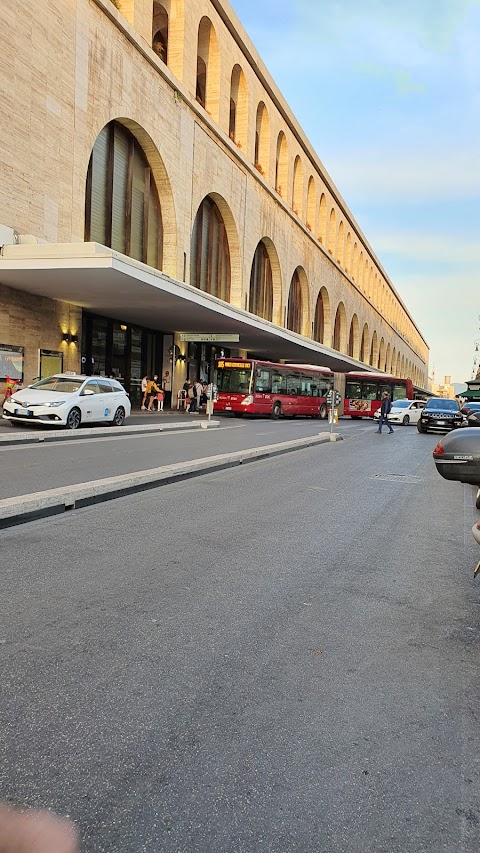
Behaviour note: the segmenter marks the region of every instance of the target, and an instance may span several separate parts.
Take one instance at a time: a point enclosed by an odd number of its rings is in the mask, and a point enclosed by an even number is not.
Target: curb
[[[264,458],[272,457],[326,442],[342,440],[342,435],[324,432],[317,435],[252,449],[239,451],[160,467],[146,471],[136,472],[88,482],[0,500],[0,530],[38,518],[60,514],[70,510],[110,500],[130,494],[168,484],[179,480],[198,476]]]
[[[84,438],[94,438],[108,435],[113,436],[131,434],[144,434],[174,430],[188,429],[193,427],[208,428],[220,425],[220,421],[216,420],[194,420],[169,423],[125,426],[115,429],[111,427],[93,427],[74,431],[70,430],[47,430],[37,431],[35,427],[32,431],[11,434],[0,433],[0,447],[13,444],[43,443]]]

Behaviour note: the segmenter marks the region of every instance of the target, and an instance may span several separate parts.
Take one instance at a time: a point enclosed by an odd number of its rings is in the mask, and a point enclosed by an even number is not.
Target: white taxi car
[[[427,401],[421,400],[412,400],[403,399],[395,400],[392,404],[391,411],[388,416],[388,420],[393,424],[401,424],[405,425],[417,423]],[[374,413],[374,417],[377,421],[380,416],[380,408]]]
[[[82,424],[97,422],[107,422],[120,427],[131,412],[131,405],[127,393],[121,384],[114,379],[63,373],[44,378],[22,390],[16,391],[3,405],[3,417],[16,425],[31,423],[66,427],[76,429]]]

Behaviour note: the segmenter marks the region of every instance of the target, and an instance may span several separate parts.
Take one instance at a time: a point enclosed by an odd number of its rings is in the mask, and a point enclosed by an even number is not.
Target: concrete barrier
[[[192,427],[209,428],[218,426],[221,421],[201,419],[184,421],[138,425],[125,425],[119,428],[107,427],[99,427],[83,428],[73,431],[68,429],[58,430],[40,430],[34,425],[27,432],[0,433],[0,446],[55,441],[97,437],[154,433],[172,430],[180,430],[191,429]]]
[[[59,514],[77,508],[101,502],[211,472],[317,445],[332,440],[330,432],[325,432],[317,435],[265,446],[244,450],[163,466],[153,469],[121,475],[0,500],[0,528],[5,528],[36,518]],[[343,436],[335,434],[335,440],[341,440]]]

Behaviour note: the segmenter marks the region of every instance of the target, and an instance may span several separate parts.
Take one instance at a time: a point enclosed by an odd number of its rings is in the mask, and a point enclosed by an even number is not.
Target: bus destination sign
[[[218,368],[244,369],[246,370],[251,369],[251,362],[247,361],[238,361],[232,360],[220,359],[217,363]]]

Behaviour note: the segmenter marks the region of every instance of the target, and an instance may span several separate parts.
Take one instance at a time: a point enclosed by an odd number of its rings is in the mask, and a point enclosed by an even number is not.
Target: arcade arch
[[[246,78],[240,65],[236,64],[232,70],[230,92],[229,133],[229,137],[241,148],[246,149],[248,140],[248,96]]]
[[[207,112],[218,122],[219,118],[220,88],[220,53],[217,35],[212,23],[208,17],[204,16],[200,22],[198,31],[197,58],[196,99]]]
[[[346,317],[346,313],[344,303],[340,302],[338,305],[335,317],[333,339],[333,348],[342,353],[347,353],[347,338]]]

